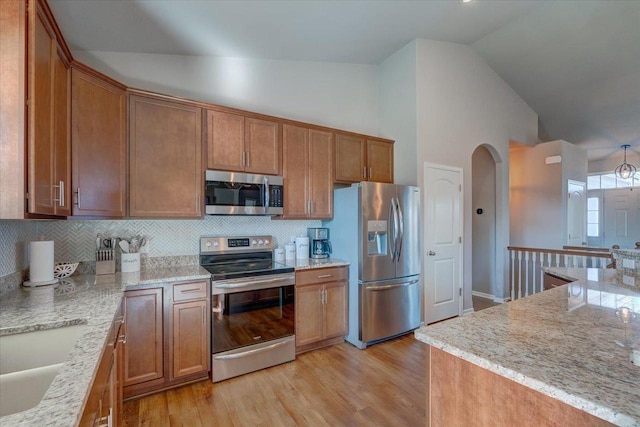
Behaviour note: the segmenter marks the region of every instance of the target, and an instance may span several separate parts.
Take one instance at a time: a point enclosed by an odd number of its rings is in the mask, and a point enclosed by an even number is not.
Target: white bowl
[[[54,267],[54,278],[65,278],[69,276],[74,273],[79,264],[80,263],[57,263]]]

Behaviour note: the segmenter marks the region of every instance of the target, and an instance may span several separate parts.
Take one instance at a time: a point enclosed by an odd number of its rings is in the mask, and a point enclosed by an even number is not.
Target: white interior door
[[[462,169],[426,164],[424,168],[424,197],[425,201],[424,218],[425,242],[423,250],[424,262],[424,282],[425,290],[424,295],[425,323],[431,323],[461,314],[462,288],[462,219],[461,215],[462,203],[461,181]]]
[[[604,225],[604,239],[605,247],[610,247],[615,244],[623,248],[635,248],[635,242],[640,241],[640,192],[637,188],[632,191],[628,189],[612,189],[603,191],[604,205],[603,219]]]
[[[587,244],[586,229],[586,184],[583,182],[568,180],[567,209],[567,245],[572,246],[580,246]]]

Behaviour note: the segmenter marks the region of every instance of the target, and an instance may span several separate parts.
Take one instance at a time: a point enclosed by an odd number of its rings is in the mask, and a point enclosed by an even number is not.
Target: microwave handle
[[[270,191],[268,179],[267,177],[264,177],[264,212],[267,213],[269,208],[270,198]]]

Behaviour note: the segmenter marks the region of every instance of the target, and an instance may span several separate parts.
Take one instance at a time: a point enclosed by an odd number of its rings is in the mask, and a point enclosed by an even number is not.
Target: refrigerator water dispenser
[[[373,221],[371,220],[367,222],[367,254],[370,256],[383,255],[387,255],[387,220],[379,220]]]

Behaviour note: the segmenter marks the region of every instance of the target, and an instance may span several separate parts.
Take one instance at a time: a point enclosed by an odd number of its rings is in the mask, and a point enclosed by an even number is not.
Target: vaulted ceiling
[[[563,139],[588,149],[591,160],[619,154],[621,144],[631,144],[630,150],[640,154],[640,1],[507,1],[475,0],[467,4],[457,0],[437,1],[286,1],[92,0],[48,0],[72,50],[107,51],[240,57],[288,60],[378,64],[414,38],[422,38],[468,44],[539,114],[540,140]]]

